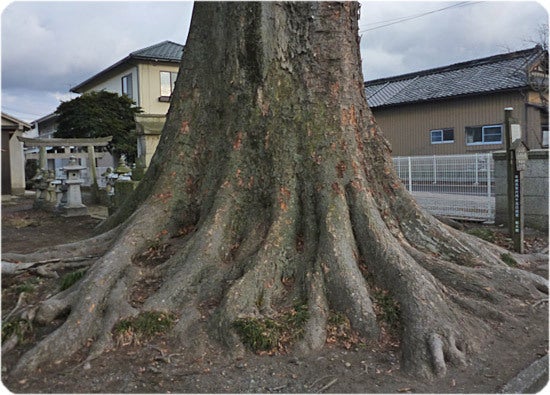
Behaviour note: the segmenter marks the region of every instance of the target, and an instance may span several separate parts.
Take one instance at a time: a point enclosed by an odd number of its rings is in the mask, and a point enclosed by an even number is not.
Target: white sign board
[[[517,140],[520,140],[521,138],[521,126],[518,124],[511,124],[511,141],[512,143]]]

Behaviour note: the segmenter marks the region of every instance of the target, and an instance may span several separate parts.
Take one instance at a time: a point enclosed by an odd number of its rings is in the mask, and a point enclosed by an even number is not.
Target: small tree
[[[59,115],[59,122],[55,137],[64,138],[92,138],[113,136],[113,140],[108,147],[109,151],[115,156],[126,155],[129,162],[134,162],[137,154],[137,149],[134,114],[142,112],[140,108],[127,96],[102,90],[102,91],[86,93],[75,99],[61,103],[55,112]]]

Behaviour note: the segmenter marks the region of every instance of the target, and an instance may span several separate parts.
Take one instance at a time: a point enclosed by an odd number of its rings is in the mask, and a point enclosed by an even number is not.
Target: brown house
[[[537,46],[530,49],[483,58],[428,70],[365,82],[367,101],[384,133],[390,142],[395,156],[441,155],[485,152],[504,149],[504,108],[512,107],[514,116],[521,126],[523,142],[531,149],[548,147],[548,52]]]

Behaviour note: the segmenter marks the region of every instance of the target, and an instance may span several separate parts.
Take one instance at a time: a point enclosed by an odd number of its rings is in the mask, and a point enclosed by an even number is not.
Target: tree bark
[[[373,288],[385,290],[399,306],[402,330],[401,341],[403,368],[428,376],[445,374],[448,364],[464,364],[469,353],[475,351],[490,333],[489,321],[507,319],[520,301],[536,298],[548,290],[544,279],[507,266],[500,260],[501,249],[446,226],[421,210],[402,186],[392,167],[390,148],[366,103],[360,64],[358,22],[359,6],[355,3],[256,2],[219,3],[196,3],[177,83],[159,146],[145,177],[126,206],[102,224],[101,231],[121,225],[116,240],[80,283],[43,303],[35,316],[43,323],[69,311],[66,322],[21,358],[14,372],[28,372],[49,361],[53,355],[72,355],[92,337],[91,358],[112,345],[111,330],[119,320],[152,310],[171,312],[179,317],[173,332],[185,351],[203,339],[221,344],[238,355],[247,351],[234,325],[239,320],[275,319],[298,303],[307,306],[308,318],[293,348],[294,352],[312,352],[324,346],[328,316],[335,311],[348,318],[354,330],[367,339],[378,339],[380,325]],[[138,257],[152,245],[165,245],[172,253],[159,265],[147,266]],[[148,278],[157,278],[159,284],[141,304],[132,303],[132,291]]]

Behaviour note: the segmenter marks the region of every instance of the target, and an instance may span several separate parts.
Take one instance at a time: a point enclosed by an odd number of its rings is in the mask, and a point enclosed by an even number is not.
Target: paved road
[[[434,183],[419,184],[413,183],[412,188],[413,192],[426,192],[447,194],[470,195],[483,196],[483,197],[487,196],[488,192],[487,184],[481,184],[475,185],[470,183],[464,184],[432,184]],[[494,196],[495,188],[493,184],[490,189],[492,197]],[[408,183],[403,183],[408,190],[409,186]]]

